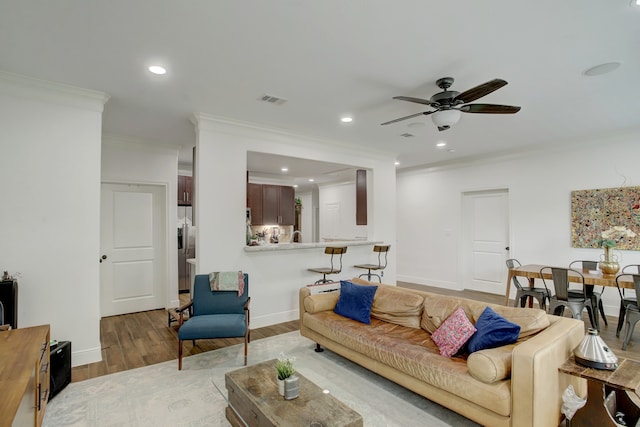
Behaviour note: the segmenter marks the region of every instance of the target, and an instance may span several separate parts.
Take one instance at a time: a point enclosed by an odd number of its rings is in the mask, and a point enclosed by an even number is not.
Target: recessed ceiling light
[[[286,167],[282,167],[281,170],[283,172],[287,172],[288,170],[288,168]]]
[[[450,153],[454,153],[456,151],[454,149],[453,149],[446,150]]]
[[[316,181],[312,178],[308,179],[309,182],[313,182]]]
[[[158,75],[162,75],[166,74],[166,69],[160,66],[154,65],[155,66],[151,66],[148,68],[150,72],[151,72]]]
[[[348,123],[352,122],[353,118],[351,117],[342,117],[341,120],[343,123]]]
[[[399,161],[395,161],[394,165],[398,166],[399,164],[400,166],[400,162]]]
[[[617,62],[612,62],[600,64],[592,67],[584,71],[583,74],[587,76],[596,76],[605,74],[614,71],[620,67],[621,63],[616,61]]]
[[[640,6],[640,0],[631,0],[630,3],[631,7]]]
[[[293,185],[294,188],[298,188],[298,185],[296,184]]]
[[[446,142],[442,141],[440,142],[439,142],[435,145],[439,148],[445,147],[447,144]]]

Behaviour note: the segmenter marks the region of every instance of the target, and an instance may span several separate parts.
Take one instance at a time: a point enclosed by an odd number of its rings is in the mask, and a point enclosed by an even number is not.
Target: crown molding
[[[44,80],[0,70],[0,93],[21,97],[25,97],[45,102],[87,110],[102,112],[105,104],[108,100],[110,96],[102,92]]]

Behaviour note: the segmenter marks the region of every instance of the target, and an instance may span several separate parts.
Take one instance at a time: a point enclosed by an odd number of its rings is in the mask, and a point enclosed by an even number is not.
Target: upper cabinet
[[[247,206],[251,211],[251,221],[252,225],[260,225],[264,224],[263,220],[262,195],[262,185],[258,184],[253,184],[249,183],[247,186]]]
[[[190,176],[178,175],[178,206],[191,206],[193,198],[193,178]]]
[[[252,225],[294,225],[294,205],[295,191],[293,187],[289,186],[247,184],[247,207],[251,208]]]

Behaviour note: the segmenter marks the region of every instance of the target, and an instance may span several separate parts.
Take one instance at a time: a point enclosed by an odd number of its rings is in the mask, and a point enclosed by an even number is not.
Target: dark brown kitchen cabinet
[[[252,184],[250,182],[247,186],[247,206],[251,211],[251,217],[252,225],[260,225],[264,224],[263,218],[262,199],[263,192],[262,191],[262,185],[258,184]]]
[[[193,178],[190,176],[178,175],[178,206],[192,206],[193,186]]]
[[[294,187],[273,185],[247,184],[247,207],[251,208],[252,225],[293,225],[294,221],[294,204],[295,192]]]

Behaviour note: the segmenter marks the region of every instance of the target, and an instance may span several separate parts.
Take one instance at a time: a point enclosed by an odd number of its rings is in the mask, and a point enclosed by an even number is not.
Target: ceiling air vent
[[[401,136],[407,138],[414,137],[415,135],[408,133],[404,133],[399,136]]]
[[[287,100],[285,99],[270,95],[266,94],[259,98],[259,100],[270,104],[277,105],[281,105],[287,102]]]

